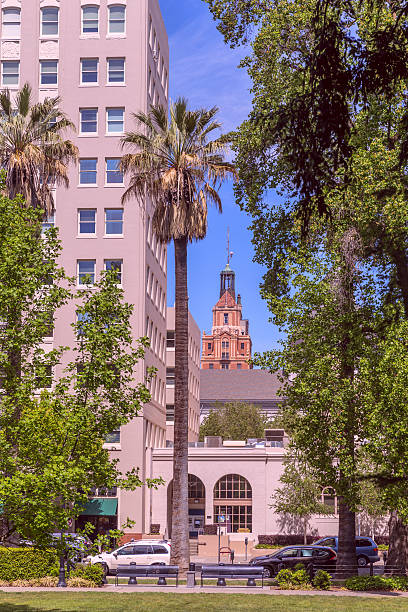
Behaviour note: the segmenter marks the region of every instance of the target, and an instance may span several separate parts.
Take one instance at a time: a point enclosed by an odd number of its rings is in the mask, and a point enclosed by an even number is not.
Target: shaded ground
[[[77,592],[55,593],[38,593],[34,592],[18,593],[0,593],[0,612],[120,612],[163,612],[230,612],[253,612],[258,611],[293,612],[379,612],[408,611],[408,599],[393,595],[379,598],[353,597],[281,595],[261,594],[257,595],[245,594],[212,594],[196,593],[190,594],[162,593],[130,593],[126,594],[106,593],[81,593]]]

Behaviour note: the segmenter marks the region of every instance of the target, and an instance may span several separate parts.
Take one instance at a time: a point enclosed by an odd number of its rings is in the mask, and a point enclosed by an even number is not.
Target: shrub
[[[160,533],[160,524],[151,524],[150,530],[150,534],[153,535],[161,534]]]
[[[204,535],[217,535],[217,525],[215,524],[211,525],[205,525],[204,528]]]
[[[56,587],[58,583],[58,577],[49,576],[48,577],[44,577],[37,579],[38,585],[38,586],[43,587]]]
[[[11,582],[11,586],[14,587],[31,587],[30,580],[26,580],[18,579],[20,580],[15,580]]]
[[[9,582],[20,580],[26,580],[58,574],[58,569],[57,558],[55,552],[35,550],[34,548],[0,548],[0,579]]]
[[[355,576],[357,577],[350,578],[346,580],[345,585],[348,590],[359,591],[390,591],[394,589],[394,586],[391,578],[386,578],[382,576]]]
[[[256,549],[274,549],[278,548],[278,547],[268,544],[258,544],[253,547]]]
[[[331,577],[328,573],[323,570],[318,570],[315,575],[312,581],[313,586],[318,589],[321,590],[329,590],[331,585]]]
[[[304,538],[302,534],[297,535],[289,534],[291,535],[281,534],[276,534],[272,535],[258,535],[258,543],[263,545],[267,544],[268,545],[275,546],[300,545],[304,543]],[[312,544],[317,538],[309,535],[307,538],[307,543]]]
[[[99,564],[95,564],[93,565],[77,565],[75,569],[70,573],[70,578],[80,578],[92,582],[94,587],[98,587],[104,585],[104,572],[102,566]]]
[[[6,587],[10,586],[10,583],[9,582],[4,580],[0,580],[0,588],[2,587]]]
[[[68,587],[77,587],[92,588],[96,588],[96,586],[94,582],[80,577],[72,577],[68,579],[67,584]]]
[[[305,569],[303,568],[295,571],[291,571],[290,569],[282,569],[278,574],[276,579],[280,588],[285,589],[310,589],[310,581],[309,576]]]

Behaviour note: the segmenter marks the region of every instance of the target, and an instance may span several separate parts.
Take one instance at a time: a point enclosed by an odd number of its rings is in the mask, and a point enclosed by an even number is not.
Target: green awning
[[[115,498],[95,498],[88,501],[85,506],[83,511],[81,512],[81,516],[114,516],[117,514],[118,500]]]

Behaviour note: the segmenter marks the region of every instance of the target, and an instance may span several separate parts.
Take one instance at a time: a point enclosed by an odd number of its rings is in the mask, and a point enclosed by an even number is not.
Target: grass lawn
[[[392,596],[376,599],[343,597],[343,598],[319,596],[281,596],[259,595],[191,594],[159,593],[153,594],[137,593],[122,594],[96,593],[6,593],[0,592],[0,612],[38,612],[42,611],[57,612],[148,612],[188,612],[192,611],[203,612],[257,612],[261,611],[288,612],[379,612],[407,611],[408,607],[408,599]]]

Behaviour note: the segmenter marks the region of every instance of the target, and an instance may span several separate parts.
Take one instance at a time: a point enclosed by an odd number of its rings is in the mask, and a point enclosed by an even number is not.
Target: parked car
[[[324,566],[328,569],[334,568],[337,558],[336,552],[331,548],[324,546],[307,545],[301,546],[294,546],[286,547],[269,555],[264,555],[250,559],[249,565],[264,566],[264,577],[267,578],[275,576],[282,569],[292,568],[299,563],[303,564],[306,570],[313,573],[315,565]]]
[[[110,553],[104,552],[97,555],[87,557],[84,561],[88,561],[92,564],[101,564],[106,574],[115,574],[118,565],[129,565],[132,563],[139,565],[170,565],[170,553],[171,549],[169,543],[163,540],[139,540],[137,541],[132,541],[118,548]]]
[[[369,537],[356,537],[356,548],[357,560],[359,567],[365,567],[370,562],[374,563],[380,560],[380,557],[378,553],[378,547],[374,540]],[[338,553],[338,537],[325,537],[314,543],[314,545],[329,546]]]
[[[92,546],[92,543],[88,537],[84,535],[70,532],[64,532],[62,536],[66,544],[69,549],[73,554],[75,558],[80,558],[86,555],[90,550]],[[26,546],[35,546],[34,542],[27,540],[21,540],[19,545]],[[57,541],[61,539],[61,532],[56,532],[51,534],[52,540]]]

